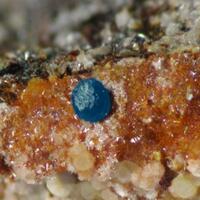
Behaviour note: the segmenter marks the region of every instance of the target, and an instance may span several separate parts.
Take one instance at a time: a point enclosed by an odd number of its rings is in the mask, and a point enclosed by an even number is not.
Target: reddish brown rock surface
[[[36,78],[31,79],[23,89],[20,85],[21,92],[12,103],[14,110],[5,120],[5,128],[3,128],[1,138],[1,151],[5,156],[6,162],[15,169],[23,167],[29,170],[38,177],[44,176],[55,171],[73,170],[73,163],[70,163],[68,152],[70,147],[77,143],[84,143],[95,159],[95,170],[99,169],[105,162],[109,158],[120,160],[131,160],[140,164],[152,159],[155,152],[160,152],[163,159],[170,157],[180,153],[190,158],[198,158],[200,149],[200,53],[182,53],[167,56],[157,55],[153,55],[141,62],[135,62],[134,58],[129,61],[125,59],[118,62],[110,61],[104,65],[95,67],[91,74],[71,76],[64,76],[63,78],[51,77],[48,80]],[[113,110],[110,116],[102,122],[95,124],[90,124],[77,119],[74,113],[70,100],[70,95],[72,90],[80,78],[86,77],[91,76],[100,79],[110,89],[113,94]]]

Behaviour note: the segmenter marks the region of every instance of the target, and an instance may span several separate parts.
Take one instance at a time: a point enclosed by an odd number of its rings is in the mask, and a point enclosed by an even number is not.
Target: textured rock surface
[[[7,200],[88,200],[173,199],[199,199],[199,193],[200,181],[199,177],[200,125],[199,108],[200,80],[200,55],[199,50],[200,4],[198,0],[161,0],[131,1],[113,0],[61,1],[57,2],[50,0],[0,0],[0,50],[2,54],[0,60],[0,199]],[[101,122],[93,124],[81,120],[75,115],[70,99],[71,92],[80,80],[90,77],[100,80],[111,93],[113,100],[112,112]]]

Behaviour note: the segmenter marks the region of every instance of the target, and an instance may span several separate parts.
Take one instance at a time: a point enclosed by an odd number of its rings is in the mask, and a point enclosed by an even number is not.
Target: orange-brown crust
[[[160,55],[153,55],[140,63],[127,62],[124,67],[119,63],[109,62],[103,66],[97,66],[91,74],[87,74],[81,77],[92,76],[101,80],[110,89],[113,94],[113,112],[106,120],[95,125],[89,124],[80,120],[75,116],[70,100],[70,95],[72,90],[77,83],[80,77],[76,76],[64,76],[63,78],[51,77],[47,80],[36,78],[30,80],[27,86],[21,89],[21,93],[12,104],[15,109],[11,115],[7,118],[6,125],[2,132],[2,152],[6,156],[7,162],[15,167],[20,157],[23,157],[22,162],[25,167],[31,169],[38,176],[49,174],[55,171],[64,171],[69,168],[68,149],[76,143],[84,143],[95,158],[95,170],[101,167],[108,157],[113,156],[119,160],[132,160],[138,163],[143,163],[153,158],[154,152],[160,152],[163,158],[172,157],[177,153],[181,153],[187,157],[194,158],[199,157],[200,145],[200,53],[183,53],[166,56]],[[110,124],[116,127],[112,132]],[[102,133],[104,137],[101,143]],[[101,146],[97,148],[94,147],[99,145]],[[124,94],[120,96],[120,92]]]

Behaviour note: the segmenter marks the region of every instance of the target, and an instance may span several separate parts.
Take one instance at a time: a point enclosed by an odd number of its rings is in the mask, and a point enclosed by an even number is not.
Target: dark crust
[[[11,168],[7,165],[5,161],[4,156],[0,155],[0,174],[3,175],[7,175],[11,173]]]

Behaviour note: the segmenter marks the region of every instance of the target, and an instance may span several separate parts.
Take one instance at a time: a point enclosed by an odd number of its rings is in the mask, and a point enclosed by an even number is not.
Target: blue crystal
[[[77,116],[81,119],[91,122],[97,122],[102,120],[108,115],[111,110],[111,96],[109,90],[105,88],[103,84],[99,81],[93,78],[87,78],[89,79],[84,79],[79,82],[72,92],[71,98],[72,104],[72,105]]]

